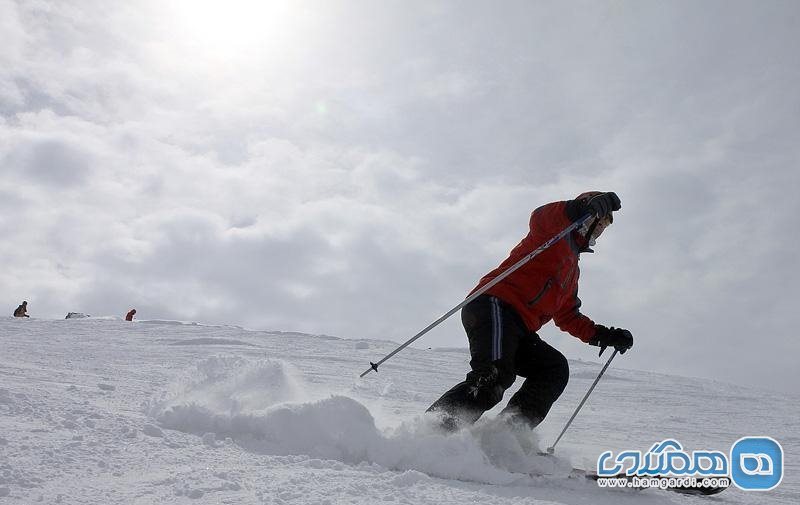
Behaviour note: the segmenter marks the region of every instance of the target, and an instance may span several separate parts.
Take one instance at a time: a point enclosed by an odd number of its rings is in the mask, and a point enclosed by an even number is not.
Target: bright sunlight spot
[[[277,50],[297,39],[301,26],[300,19],[305,16],[304,8],[293,2],[278,0],[175,0],[171,3],[174,19],[175,37],[181,43],[203,52],[207,56],[228,58],[244,52]]]

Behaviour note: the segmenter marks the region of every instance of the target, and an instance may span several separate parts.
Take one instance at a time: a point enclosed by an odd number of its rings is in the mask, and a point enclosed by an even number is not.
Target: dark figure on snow
[[[27,314],[27,301],[23,301],[21,305],[17,307],[17,309],[13,312],[14,317],[29,317]]]
[[[591,345],[616,348],[622,354],[633,345],[633,336],[628,330],[598,325],[580,312],[581,302],[578,297],[579,255],[583,252],[593,252],[590,248],[613,220],[612,212],[621,209],[621,202],[614,192],[586,192],[573,200],[550,203],[535,209],[531,215],[529,233],[511,252],[509,257],[497,268],[482,278],[474,292],[573,223],[588,215],[594,216],[580,228],[553,244],[529,262],[465,306],[460,313],[468,337],[471,355],[470,370],[465,380],[448,391],[427,410],[441,414],[443,427],[449,430],[473,423],[486,411],[497,405],[519,374],[526,380],[501,413],[513,424],[524,423],[531,427],[537,426],[545,417],[566,386],[569,378],[568,362],[560,352],[542,340],[536,332],[552,319],[560,329]]]
[[[137,309],[132,309],[126,314],[125,319],[127,321],[133,321],[133,318],[137,311],[135,310]]]

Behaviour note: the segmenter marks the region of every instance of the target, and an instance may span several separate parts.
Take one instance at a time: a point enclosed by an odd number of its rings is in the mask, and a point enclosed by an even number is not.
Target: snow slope
[[[615,362],[559,447],[559,459],[536,456],[536,448],[549,446],[599,370],[599,364],[573,361],[570,385],[537,432],[507,431],[489,414],[471,430],[446,436],[437,432],[422,411],[445,390],[464,377],[469,357],[465,349],[408,349],[381,367],[381,372],[358,380],[358,374],[397,345],[391,342],[336,339],[332,337],[160,321],[126,322],[108,318],[49,320],[2,318],[0,322],[0,503],[126,503],[422,504],[475,503],[509,504],[728,503],[799,503],[800,492],[798,479],[800,439],[798,398],[720,383],[623,369]],[[593,469],[598,454],[605,450],[644,449],[668,436],[680,440],[687,449],[728,450],[732,442],[745,435],[771,435],[784,445],[786,477],[778,488],[768,493],[749,493],[733,488],[714,498],[698,498],[651,490],[642,492],[599,490],[594,483],[564,477],[572,465]],[[530,478],[529,472],[552,474],[547,477]]]

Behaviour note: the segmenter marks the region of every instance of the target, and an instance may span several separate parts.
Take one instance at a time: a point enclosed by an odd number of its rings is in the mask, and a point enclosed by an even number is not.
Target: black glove
[[[596,332],[588,344],[601,347],[599,355],[602,355],[606,348],[610,346],[615,348],[621,355],[633,346],[633,337],[630,331],[620,328],[608,327],[599,324],[595,326]]]
[[[621,209],[621,202],[618,196],[613,192],[606,192],[592,197],[586,202],[590,209],[599,219],[610,215],[612,211],[617,211]]]

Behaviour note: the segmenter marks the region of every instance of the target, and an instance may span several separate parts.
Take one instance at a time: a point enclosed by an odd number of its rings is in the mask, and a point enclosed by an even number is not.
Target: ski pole
[[[575,229],[580,228],[589,219],[594,216],[587,214],[567,227],[562,231],[550,239],[535,250],[528,254],[484,286],[469,296],[463,301],[394,350],[376,363],[370,362],[370,367],[359,375],[363,377],[373,370],[377,373],[378,367],[403,349],[435,327],[466,305],[498,283],[559,240]]]
[[[554,444],[547,449],[547,454],[554,454],[555,447],[571,424],[576,416],[603,375],[618,352],[616,348],[598,375],[567,423],[554,443]]]

